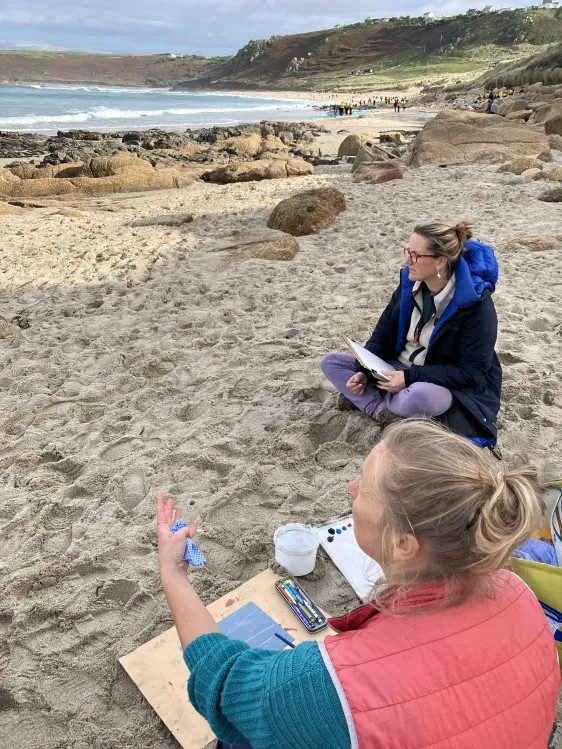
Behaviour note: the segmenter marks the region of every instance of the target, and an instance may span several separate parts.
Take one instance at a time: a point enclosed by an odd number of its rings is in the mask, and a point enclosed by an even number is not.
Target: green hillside
[[[508,12],[467,14],[429,21],[420,17],[403,17],[386,20],[372,19],[348,26],[298,35],[272,37],[267,40],[251,41],[232,58],[215,70],[213,77],[205,77],[205,85],[217,88],[299,88],[313,90],[365,91],[392,83],[428,83],[440,78],[452,80],[475,75],[502,61],[512,61],[544,49],[550,44],[562,40],[562,14],[557,10],[522,9]],[[201,85],[200,81],[180,85],[185,88]]]
[[[499,65],[492,71],[487,72],[481,79],[482,85],[487,88],[510,86],[525,86],[541,81],[544,85],[562,84],[562,43],[549,48],[545,51],[517,61]]]

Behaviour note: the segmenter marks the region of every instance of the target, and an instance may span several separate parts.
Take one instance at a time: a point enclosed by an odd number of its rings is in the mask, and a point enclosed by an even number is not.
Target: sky
[[[368,17],[419,15],[430,10],[439,15],[452,15],[473,7],[481,7],[494,0],[444,0],[433,5],[429,0],[353,0],[352,4],[346,0],[20,0],[10,3],[6,1],[0,8],[0,49],[69,49],[96,52],[114,52],[146,54],[168,52],[205,55],[232,55],[251,39],[264,39],[276,34],[302,33],[360,21]],[[531,5],[531,0],[497,2],[497,7]]]

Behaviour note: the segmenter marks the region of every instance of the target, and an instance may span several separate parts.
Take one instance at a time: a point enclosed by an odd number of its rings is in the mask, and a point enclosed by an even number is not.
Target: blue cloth
[[[545,541],[537,539],[527,539],[513,554],[513,556],[528,560],[556,566],[558,567],[558,562],[556,552],[553,545]]]
[[[324,663],[317,643],[309,641],[300,644],[293,649],[279,652],[249,648],[244,642],[229,640],[216,632],[196,637],[184,651],[184,660],[190,671],[188,690],[191,704],[209,723],[216,736],[226,744],[239,745],[249,743],[255,749],[277,749],[284,747],[295,749],[350,749],[351,742],[345,717],[336,689]]]
[[[405,372],[406,387],[417,382],[429,382],[446,388],[451,391],[455,400],[453,407],[439,420],[458,433],[469,438],[482,438],[486,444],[495,444],[497,437],[495,422],[499,410],[502,378],[501,366],[494,349],[497,335],[497,318],[492,297],[498,277],[498,267],[493,248],[475,240],[469,240],[465,245],[465,252],[456,263],[455,270],[456,283],[453,298],[435,325],[429,343],[424,365],[414,365]],[[387,361],[397,358],[404,348],[414,303],[412,292],[414,282],[409,279],[409,271],[405,267],[401,272],[400,283],[364,347]]]
[[[199,549],[189,537],[186,541],[186,546],[183,558],[184,560],[194,567],[201,567],[205,565],[206,561],[205,557]],[[181,529],[189,526],[184,520],[177,520],[170,529],[172,533],[175,533]]]

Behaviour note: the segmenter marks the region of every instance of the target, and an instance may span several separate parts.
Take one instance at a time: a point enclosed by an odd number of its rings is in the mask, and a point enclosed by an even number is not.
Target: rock
[[[340,191],[332,187],[326,187],[298,193],[280,202],[274,209],[268,221],[267,226],[273,229],[278,229],[294,236],[302,236],[316,233],[333,225],[338,214],[346,208],[345,198]]]
[[[513,161],[505,164],[499,167],[498,172],[509,172],[513,174],[519,175],[528,170],[534,168],[541,169],[543,164],[531,156],[521,156]]]
[[[528,121],[532,113],[530,110],[525,110],[523,111],[517,111],[509,113],[506,118],[510,120],[517,120]]]
[[[547,174],[547,179],[553,181],[562,182],[562,166],[555,166],[554,168],[549,170]]]
[[[286,332],[285,337],[289,339],[294,337],[299,334],[299,330],[295,328],[291,328]]]
[[[554,202],[558,203],[562,202],[562,185],[548,190],[542,193],[538,196],[538,200],[545,202]]]
[[[129,224],[133,227],[156,226],[179,227],[192,222],[193,218],[193,214],[175,213],[171,213],[163,216],[156,216],[137,219]]]
[[[544,121],[544,127],[547,135],[552,135],[554,134],[562,136],[562,103],[555,105],[553,104],[548,115]]]
[[[367,182],[371,184],[379,184],[398,179],[402,179],[404,174],[405,169],[404,165],[397,161],[392,162],[378,163],[365,163],[361,164],[354,174],[353,179],[354,182]]]
[[[531,168],[522,172],[521,175],[525,182],[529,182],[541,179],[544,177],[544,172],[539,168]]]
[[[509,98],[511,99],[505,100],[498,104],[496,104],[496,114],[503,116],[507,116],[513,113],[527,110],[528,106],[527,102],[522,99],[517,99]]]
[[[394,161],[396,157],[395,157],[380,147],[373,144],[369,146],[363,146],[360,150],[353,163],[351,171],[353,173],[358,169],[361,164],[368,163],[382,163]]]
[[[551,149],[554,150],[562,151],[562,135],[558,134],[548,134],[548,142]]]
[[[7,338],[17,333],[21,332],[20,327],[7,321],[4,318],[0,317],[0,339]]]
[[[392,131],[388,132],[380,132],[379,139],[380,143],[399,143],[405,141],[404,135],[398,131]]]
[[[562,98],[554,98],[550,101],[536,102],[533,106],[534,110],[529,120],[529,124],[544,124],[553,112],[560,109],[562,105]]]
[[[371,140],[370,136],[363,134],[351,134],[346,137],[339,146],[338,153],[338,157],[351,156],[357,156],[362,146]]]
[[[203,179],[210,182],[221,184],[226,184],[239,182],[258,181],[269,179],[276,179],[313,174],[313,166],[301,159],[294,159],[267,160],[261,160],[239,163],[232,163],[203,174]]]
[[[21,212],[20,208],[9,204],[5,202],[0,201],[0,215],[13,214],[17,214]]]
[[[242,260],[259,259],[278,261],[285,261],[293,259],[301,247],[295,237],[281,231],[273,230],[259,227],[253,230],[236,231],[221,244],[213,247],[211,251],[227,251],[239,255]]]
[[[255,158],[262,150],[266,150],[262,146],[262,137],[256,133],[250,133],[229,138],[223,141],[218,141],[221,150],[227,150],[233,154],[238,154]]]
[[[447,165],[479,163],[500,163],[516,156],[525,155],[535,156],[548,148],[548,141],[543,133],[535,131],[522,122],[508,120],[496,115],[478,114],[460,110],[443,110],[421,130],[413,142],[409,158],[410,165],[416,167],[430,164]]]
[[[510,240],[506,243],[506,249],[510,251],[518,250],[522,247],[533,252],[542,252],[562,249],[562,235],[557,236],[548,235],[544,236],[524,237],[517,237]]]

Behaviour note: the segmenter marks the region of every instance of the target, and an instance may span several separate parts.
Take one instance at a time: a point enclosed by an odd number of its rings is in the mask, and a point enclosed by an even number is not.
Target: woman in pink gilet
[[[159,498],[159,555],[162,580],[190,672],[188,691],[191,701],[225,745],[249,745],[255,749],[546,749],[553,728],[560,675],[553,638],[540,606],[530,589],[506,568],[512,551],[530,535],[541,519],[541,499],[535,471],[529,464],[510,469],[490,462],[482,449],[430,422],[407,420],[389,427],[364,463],[361,476],[350,484],[357,541],[366,554],[380,562],[385,574],[384,584],[375,590],[373,602],[329,623],[337,632],[322,643],[304,642],[289,651],[278,652],[253,649],[224,637],[190,584],[183,559],[186,537],[194,534],[192,528],[174,535],[169,530],[178,514],[173,502]]]

